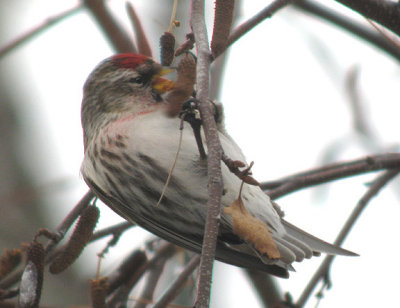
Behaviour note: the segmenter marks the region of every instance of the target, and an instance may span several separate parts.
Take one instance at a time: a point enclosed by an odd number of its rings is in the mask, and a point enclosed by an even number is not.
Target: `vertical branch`
[[[130,2],[126,2],[126,7],[128,15],[132,24],[133,29],[135,34],[136,42],[138,50],[139,53],[145,55],[149,57],[152,57],[152,53],[151,49],[150,44],[147,38],[140,19],[136,13],[136,12],[133,6]]]
[[[211,58],[204,16],[204,1],[200,0],[192,0],[191,23],[192,29],[195,37],[198,60],[197,65],[197,92],[200,102],[200,109],[206,140],[208,151],[208,159],[207,157],[209,183],[208,187],[209,199],[207,205],[207,215],[200,266],[199,279],[196,301],[196,307],[208,307],[209,303],[213,265],[215,254],[219,223],[222,191],[222,178],[220,162],[222,153],[215,121],[208,102],[209,88],[209,70]]]

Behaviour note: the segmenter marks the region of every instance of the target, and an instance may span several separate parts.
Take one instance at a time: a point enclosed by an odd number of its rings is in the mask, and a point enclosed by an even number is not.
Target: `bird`
[[[97,197],[119,215],[159,237],[196,253],[201,253],[207,211],[208,187],[207,165],[200,156],[192,128],[187,127],[180,131],[181,119],[167,115],[168,102],[165,98],[165,93],[173,88],[174,82],[163,77],[171,70],[146,56],[132,53],[115,54],[102,61],[89,75],[84,85],[81,109],[81,120],[83,129],[84,155],[81,171],[84,180]],[[290,271],[294,271],[293,263],[324,253],[336,255],[355,256],[352,252],[324,241],[288,223],[266,193],[258,186],[245,184],[223,164],[221,164],[223,187],[221,202],[222,207],[215,259],[236,266],[267,272],[278,277],[287,278]],[[277,253],[273,256],[257,248],[257,243],[237,232],[233,215],[227,209],[239,199],[241,206],[253,219],[247,223],[251,225],[255,221],[263,227],[260,237],[270,238]],[[240,148],[224,129],[222,108],[218,107],[217,125],[219,138],[224,154],[233,160],[245,162],[245,157]],[[179,156],[175,159],[179,143]],[[172,173],[170,167],[175,163]]]

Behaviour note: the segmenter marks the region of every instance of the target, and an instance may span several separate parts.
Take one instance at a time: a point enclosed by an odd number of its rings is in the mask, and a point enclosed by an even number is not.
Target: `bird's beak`
[[[170,91],[174,88],[175,84],[174,82],[168,79],[160,77],[166,75],[174,71],[174,69],[168,68],[162,68],[159,73],[154,76],[152,80],[152,84],[151,85],[154,91],[159,94],[162,94],[166,92]]]

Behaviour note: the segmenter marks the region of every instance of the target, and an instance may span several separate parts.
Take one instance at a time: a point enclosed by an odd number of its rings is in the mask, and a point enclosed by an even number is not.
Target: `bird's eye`
[[[137,77],[129,79],[129,82],[132,83],[142,84],[144,83],[144,79],[141,77]]]

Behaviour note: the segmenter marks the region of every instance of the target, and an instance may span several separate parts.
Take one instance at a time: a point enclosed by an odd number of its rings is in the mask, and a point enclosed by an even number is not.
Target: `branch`
[[[114,50],[120,53],[128,52],[132,52],[137,53],[136,48],[129,36],[123,29],[117,21],[112,15],[106,6],[104,0],[82,0],[85,5],[93,16],[98,24],[101,28]]]
[[[362,39],[370,43],[376,47],[384,51],[393,57],[398,61],[400,61],[400,49],[396,45],[384,38],[381,34],[342,14],[313,1],[303,0],[294,2],[294,6],[304,11],[329,22],[344,29]]]
[[[176,251],[176,247],[169,243],[165,242],[150,260],[144,263],[139,267],[134,267],[134,274],[127,277],[124,274],[125,280],[118,279],[119,273],[123,276],[124,272],[118,272],[117,275],[113,275],[114,279],[110,279],[110,286],[109,293],[110,291],[119,287],[113,295],[108,301],[109,307],[118,307],[118,305],[122,303],[126,303],[129,293],[146,271],[162,258],[169,259]]]
[[[146,282],[144,287],[140,295],[139,294],[139,299],[137,303],[132,308],[146,308],[148,304],[153,302],[154,294],[155,290],[157,286],[164,269],[166,263],[169,259],[163,258],[155,262],[153,266],[148,270]]]
[[[278,198],[298,190],[336,180],[347,177],[385,169],[400,168],[400,153],[390,153],[388,154],[384,154],[372,156],[368,156],[364,158],[348,162],[331,164],[318,168],[303,172],[274,181],[261,183],[260,187],[273,199]]]
[[[356,133],[365,137],[371,142],[373,138],[372,130],[370,126],[371,122],[367,119],[360,93],[359,93],[358,89],[357,84],[359,77],[359,69],[355,66],[353,66],[346,75],[346,79],[345,86],[346,92],[349,98],[349,102],[351,114],[353,122],[352,128]]]
[[[85,208],[89,205],[90,201],[94,198],[94,194],[89,190],[82,198],[78,203],[70,212],[67,216],[59,225],[56,230],[52,235],[54,235],[47,245],[46,248],[46,253],[47,257],[45,262],[48,263],[58,254],[51,253],[55,245],[64,238],[65,234],[74,222],[79,216]],[[6,289],[18,282],[21,278],[22,272],[23,274],[23,269],[19,269],[21,270],[16,271],[9,275],[4,279],[0,283],[0,288]]]
[[[198,266],[200,262],[200,255],[195,254],[192,258],[188,263],[183,270],[178,276],[176,280],[172,283],[168,289],[153,307],[154,308],[158,308],[167,307],[168,304],[175,299],[185,285],[188,278]]]
[[[149,42],[147,38],[141,22],[133,6],[130,2],[126,2],[126,8],[135,33],[136,43],[138,46],[138,52],[151,58],[152,58],[152,53],[151,48]]]
[[[260,23],[266,19],[269,18],[278,11],[284,7],[292,3],[294,0],[276,0],[270,4],[261,11],[251,18],[234,29],[228,39],[226,48],[227,48],[242,37],[244,35],[255,27]]]
[[[399,35],[400,35],[400,7],[398,2],[387,0],[334,0],[350,8],[365,17],[373,20],[379,23],[385,27]]]
[[[66,18],[72,15],[82,8],[82,5],[78,4],[78,5],[59,14],[48,18],[45,21],[23,34],[19,37],[15,39],[8,43],[0,49],[0,59],[11,51],[25,43],[34,38],[38,35],[52,26],[60,22]]]
[[[143,266],[148,263],[147,255],[141,250],[136,249],[127,257],[123,261],[108,277],[109,284],[108,291],[109,294],[113,293],[118,287],[127,283],[131,277],[133,277],[137,272],[141,271]]]
[[[91,242],[95,241],[106,236],[111,235],[117,235],[121,234],[130,228],[136,226],[130,222],[126,221],[103,229],[96,231],[93,235],[90,241]]]
[[[356,221],[366,207],[369,202],[385,185],[397,175],[400,173],[400,169],[395,169],[387,171],[381,175],[375,180],[367,191],[364,195],[358,202],[356,206],[337,237],[333,245],[341,246],[341,245],[353,226],[354,226]],[[334,255],[327,255],[324,260],[318,269],[313,276],[298,300],[296,304],[297,307],[301,307],[304,306],[310,296],[316,285],[322,278],[326,277],[330,267],[335,257]]]
[[[274,278],[270,275],[264,272],[248,269],[246,269],[245,272],[247,275],[257,293],[258,296],[263,303],[265,307],[270,307],[279,308],[284,307],[282,303],[284,301],[283,296]]]
[[[197,55],[198,57],[196,78],[197,82],[197,93],[200,104],[200,110],[208,151],[207,163],[208,179],[208,191],[207,214],[200,266],[199,281],[196,297],[195,307],[209,307],[209,303],[211,286],[212,272],[215,255],[221,209],[222,184],[221,163],[221,159],[222,151],[214,118],[209,102],[209,69],[211,56],[209,46],[206,27],[204,17],[204,1],[200,0],[192,0],[191,24],[196,43]]]
[[[49,253],[57,243],[63,239],[66,233],[71,226],[74,222],[80,215],[83,211],[95,197],[94,193],[90,190],[89,190],[67,216],[59,225],[56,229],[55,233],[56,237],[51,240],[47,245],[46,250],[46,254],[50,254]]]

